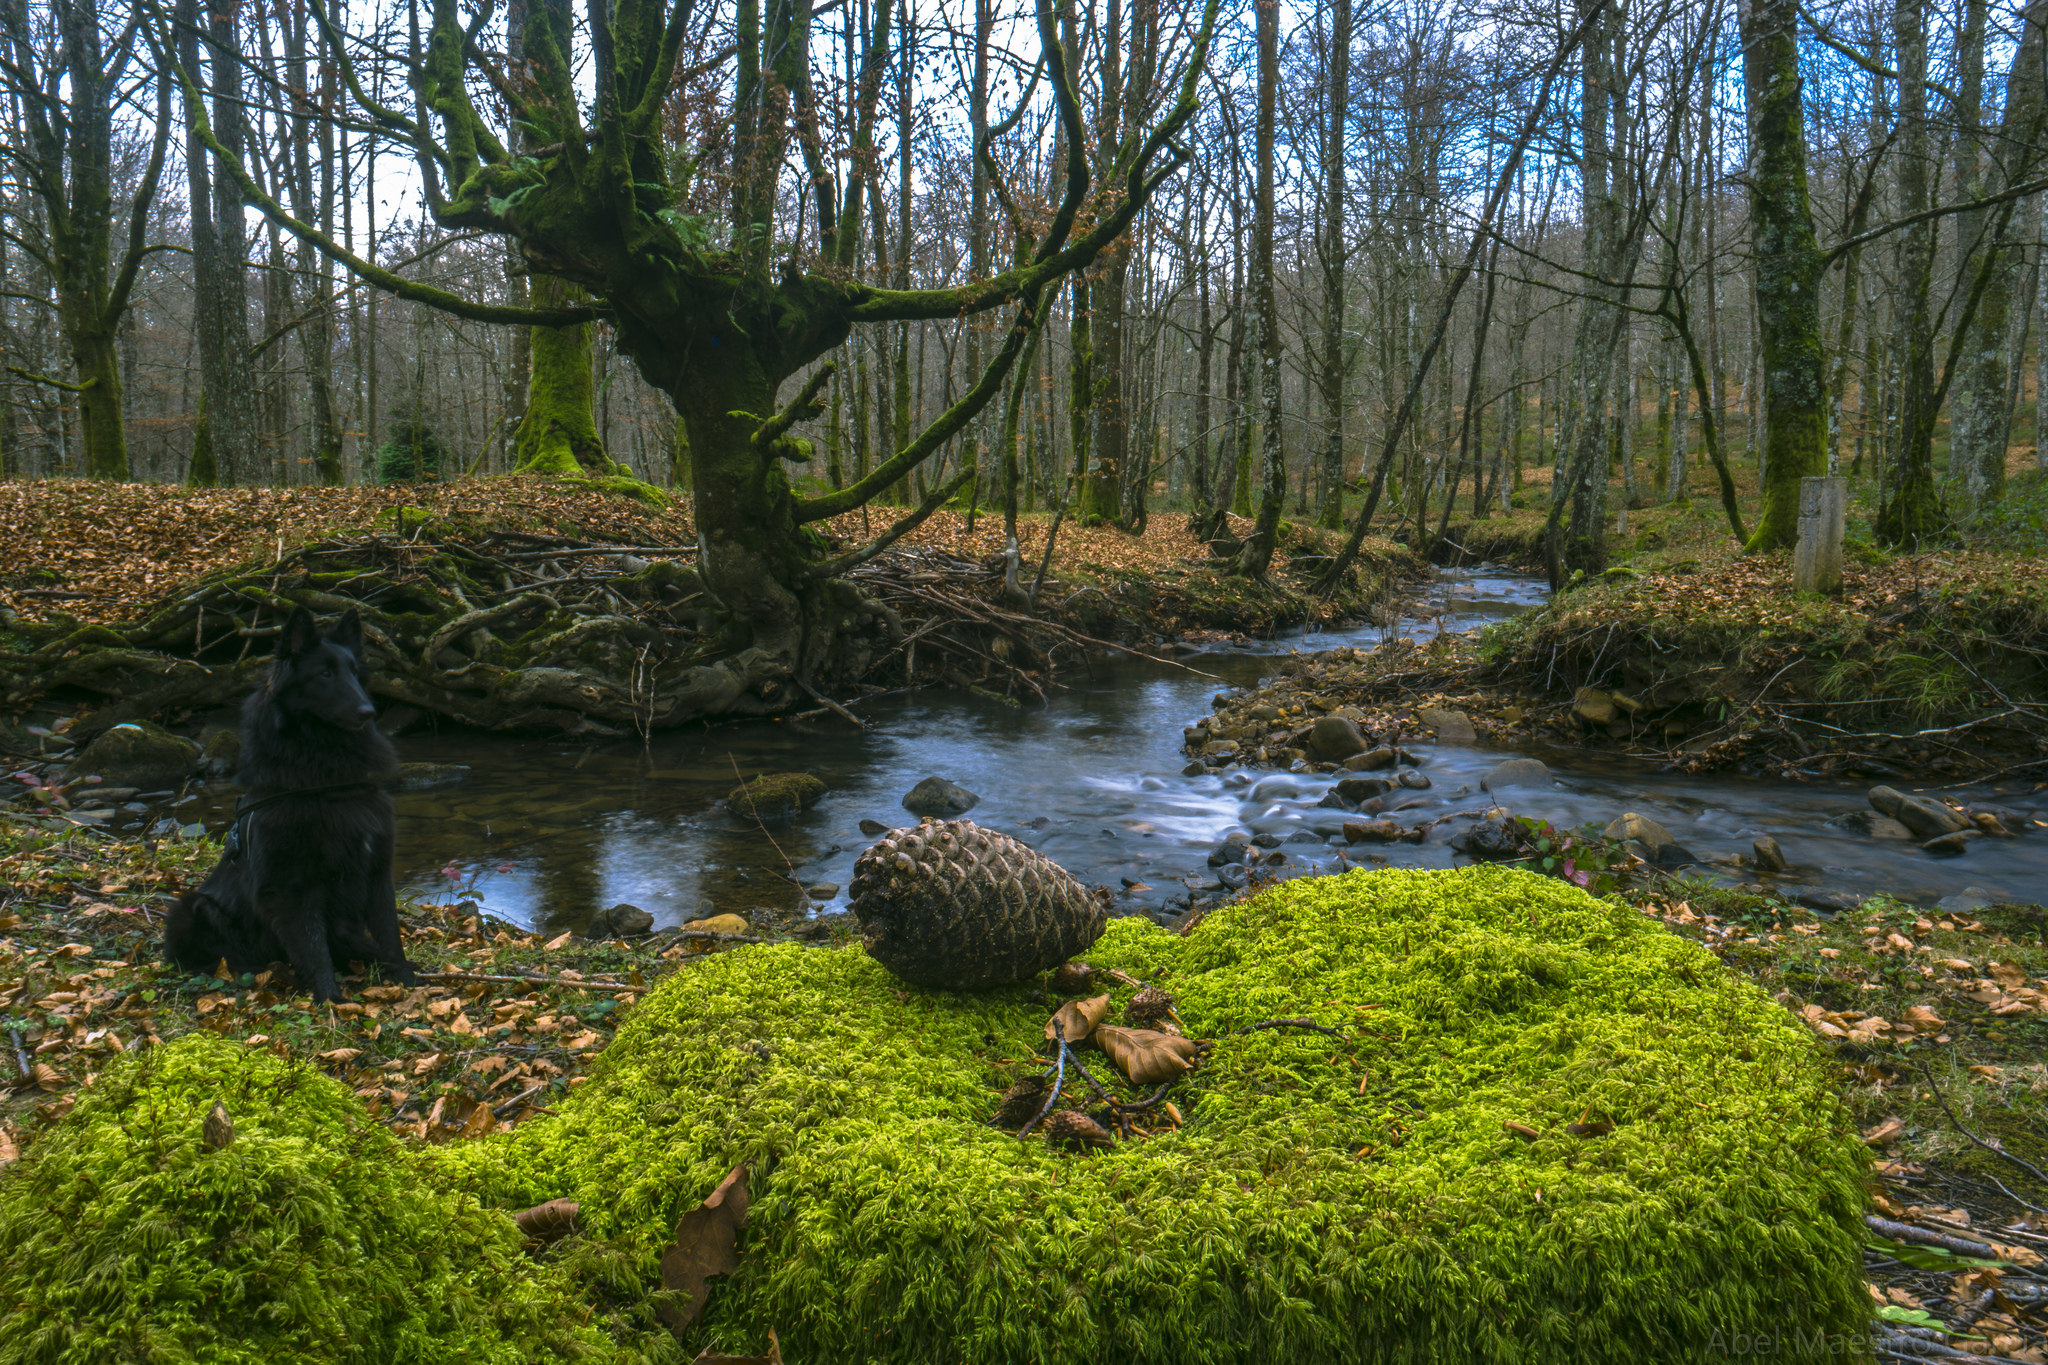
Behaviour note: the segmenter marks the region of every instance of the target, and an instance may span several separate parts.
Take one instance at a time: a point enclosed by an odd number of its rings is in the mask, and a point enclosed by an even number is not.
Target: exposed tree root
[[[108,699],[74,735],[83,738],[125,720],[230,704],[256,686],[282,622],[299,605],[327,617],[354,608],[362,617],[376,694],[479,728],[612,735],[641,733],[713,716],[787,714],[816,704],[848,715],[830,693],[876,692],[905,681],[987,687],[1013,699],[1042,701],[1059,654],[1124,647],[990,601],[1000,585],[1000,570],[931,551],[893,551],[804,590],[794,627],[750,634],[713,600],[693,564],[694,546],[605,546],[553,535],[500,531],[471,538],[432,525],[340,536],[292,550],[270,563],[215,572],[166,596],[139,621],[123,625],[80,624],[65,617],[13,627],[32,647],[0,652],[0,706],[16,707],[51,693],[81,692]]]

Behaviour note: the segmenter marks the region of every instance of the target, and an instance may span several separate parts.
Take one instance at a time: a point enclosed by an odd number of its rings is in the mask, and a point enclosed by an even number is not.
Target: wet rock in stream
[[[1369,747],[1357,723],[1348,717],[1337,715],[1326,715],[1317,718],[1310,729],[1306,746],[1310,756],[1322,762],[1339,763],[1367,751]]]
[[[919,782],[902,799],[903,808],[920,817],[945,818],[965,814],[979,804],[981,797],[955,783],[937,776],[928,776]]]
[[[1872,789],[1867,796],[1871,806],[1883,815],[1899,821],[1921,840],[1933,840],[1971,827],[1971,822],[1960,813],[1937,801],[1924,797],[1904,794],[1889,786],[1880,786]]]
[[[1550,787],[1553,783],[1551,771],[1540,759],[1519,757],[1503,761],[1487,771],[1481,778],[1481,787],[1491,794],[1517,787]]]

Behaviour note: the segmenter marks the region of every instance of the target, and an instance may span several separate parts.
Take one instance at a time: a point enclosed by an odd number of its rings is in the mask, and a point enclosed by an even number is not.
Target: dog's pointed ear
[[[321,638],[317,622],[309,610],[301,606],[296,608],[286,623],[278,645],[278,654],[283,657],[299,657],[308,653],[319,645]]]
[[[352,608],[343,615],[340,620],[328,633],[326,639],[346,650],[360,661],[363,657],[363,637],[359,612]]]

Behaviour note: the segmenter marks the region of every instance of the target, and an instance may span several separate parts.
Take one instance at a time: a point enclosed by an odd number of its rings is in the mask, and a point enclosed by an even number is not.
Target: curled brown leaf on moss
[[[1152,1030],[1134,1029],[1117,1026],[1100,1026],[1092,1032],[1094,1041],[1133,1085],[1149,1085],[1173,1079],[1192,1069],[1198,1048],[1195,1042],[1184,1037]]]
[[[737,1235],[746,1225],[749,1197],[747,1167],[735,1167],[700,1205],[685,1212],[678,1221],[674,1242],[664,1250],[660,1263],[663,1288],[688,1296],[687,1304],[663,1303],[656,1308],[663,1322],[678,1335],[701,1315],[709,1296],[708,1278],[738,1269]]]
[[[1045,1026],[1046,1040],[1061,1038],[1071,1047],[1077,1046],[1088,1039],[1107,1016],[1110,1008],[1110,997],[1106,993],[1085,1000],[1068,1002],[1059,1008]],[[1057,1034],[1054,1025],[1060,1026]]]

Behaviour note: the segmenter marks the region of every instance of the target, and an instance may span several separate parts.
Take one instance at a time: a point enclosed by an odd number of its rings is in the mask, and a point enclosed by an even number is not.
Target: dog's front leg
[[[415,970],[404,954],[397,912],[388,846],[380,870],[372,876],[368,906],[367,925],[380,961],[401,985],[417,985]]]
[[[287,959],[301,982],[309,985],[316,1003],[343,1000],[336,978],[326,930],[326,908],[318,894],[288,893],[265,893],[261,906],[264,917],[285,948]]]

